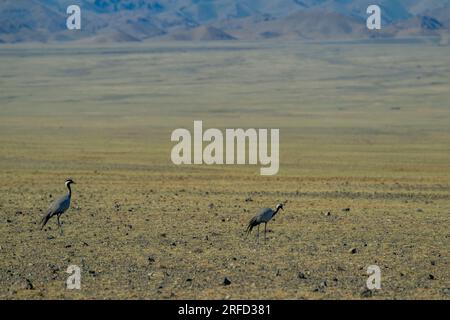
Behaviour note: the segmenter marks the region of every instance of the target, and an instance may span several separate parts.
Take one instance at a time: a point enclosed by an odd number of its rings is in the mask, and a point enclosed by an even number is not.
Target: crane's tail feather
[[[253,217],[250,221],[246,229],[246,231],[247,237],[249,235],[254,227],[258,225],[256,217]]]
[[[48,213],[41,219],[41,231],[47,223],[51,217],[51,215],[52,214]]]

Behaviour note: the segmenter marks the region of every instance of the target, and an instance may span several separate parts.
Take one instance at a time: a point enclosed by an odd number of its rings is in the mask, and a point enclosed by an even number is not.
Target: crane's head
[[[282,209],[280,210],[284,210],[283,205],[282,203],[279,203],[276,207],[277,210]]]
[[[75,184],[75,182],[71,179],[70,178],[65,181],[65,185],[68,186],[71,184]]]

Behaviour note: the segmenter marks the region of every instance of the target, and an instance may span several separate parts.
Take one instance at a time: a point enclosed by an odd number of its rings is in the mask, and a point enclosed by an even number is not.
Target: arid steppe
[[[0,51],[0,297],[4,299],[443,299],[450,299],[450,46],[439,46],[433,39],[424,41],[345,43],[253,42],[156,43],[93,46],[63,45],[1,45]],[[170,161],[171,133],[175,128],[193,129],[193,120],[202,120],[205,128],[280,128],[280,172],[274,177],[259,176],[260,166],[176,166]],[[64,179],[74,179],[72,207],[62,218],[64,235],[60,236],[55,219],[41,232],[38,222],[50,203],[65,192]],[[285,210],[270,222],[267,242],[256,243],[255,233],[245,238],[245,225],[260,207],[274,207],[279,202],[285,202]],[[371,292],[364,291],[369,265],[379,265],[382,273],[382,289]],[[81,290],[66,290],[67,266],[76,264],[82,269]],[[232,282],[224,286],[225,277]]]

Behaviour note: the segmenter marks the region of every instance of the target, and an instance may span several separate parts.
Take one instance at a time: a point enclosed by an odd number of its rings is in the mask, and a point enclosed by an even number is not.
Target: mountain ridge
[[[370,31],[365,27],[366,9],[373,1],[365,0],[226,0],[60,0],[1,0],[0,5],[0,43],[33,42],[83,41],[94,42],[113,42],[144,41],[152,39],[163,39],[191,41],[285,39],[320,40],[327,39],[364,39],[374,37],[437,36],[450,33],[450,0],[431,0],[427,6],[421,0],[382,0],[378,1],[382,11],[382,31]],[[72,31],[66,29],[66,7],[73,4],[79,5],[82,10],[82,30]]]

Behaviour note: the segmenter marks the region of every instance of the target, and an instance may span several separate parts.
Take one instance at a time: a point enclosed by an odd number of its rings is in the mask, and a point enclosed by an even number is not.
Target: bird
[[[41,221],[41,231],[49,220],[54,216],[56,216],[58,225],[61,235],[63,234],[62,227],[60,221],[60,216],[68,210],[70,206],[72,192],[71,188],[71,184],[76,184],[72,179],[68,179],[65,181],[65,185],[68,190],[68,193],[55,201],[51,204],[46,213],[43,217]]]
[[[275,212],[273,209],[269,208],[264,208],[259,211],[258,214],[253,217],[249,222],[246,230],[247,236],[251,233],[252,229],[257,226],[258,227],[258,231],[257,236],[259,242],[259,227],[261,223],[265,223],[264,236],[264,240],[266,240],[267,223],[280,211],[278,210],[284,210],[283,205],[282,203],[278,203],[276,207]]]

